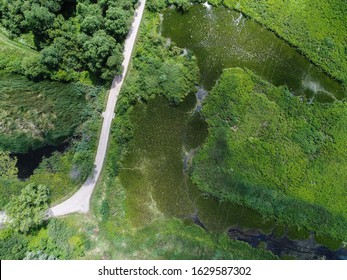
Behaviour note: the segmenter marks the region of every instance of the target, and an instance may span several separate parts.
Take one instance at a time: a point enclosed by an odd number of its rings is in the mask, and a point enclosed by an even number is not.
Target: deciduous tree
[[[40,226],[43,222],[48,208],[49,198],[49,189],[45,186],[41,185],[29,184],[22,190],[20,195],[12,199],[9,204],[5,207],[5,211],[9,218],[10,226],[16,231],[24,233],[29,232],[33,228]]]

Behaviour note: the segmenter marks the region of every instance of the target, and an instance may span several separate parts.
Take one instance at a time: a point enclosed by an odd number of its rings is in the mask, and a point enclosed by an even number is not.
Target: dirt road
[[[135,15],[130,32],[125,42],[124,53],[124,59],[122,64],[123,68],[122,75],[115,77],[110,90],[106,109],[103,113],[103,118],[104,118],[101,132],[96,156],[94,164],[95,166],[93,174],[72,197],[55,206],[50,209],[50,215],[56,217],[65,215],[76,212],[87,213],[90,207],[90,199],[101,171],[105,159],[108,142],[112,121],[115,116],[114,113],[119,93],[126,75],[139,28],[143,14],[146,0],[139,0],[139,5],[135,12]]]

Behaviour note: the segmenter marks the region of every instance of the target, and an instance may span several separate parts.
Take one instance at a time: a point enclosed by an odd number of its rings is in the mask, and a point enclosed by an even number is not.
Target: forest
[[[134,167],[124,164],[134,149],[145,151],[141,146],[134,148],[138,131],[149,130],[152,123],[143,124],[136,119],[136,113],[157,98],[165,98],[165,109],[180,112],[180,106],[201,87],[198,61],[191,50],[179,48],[172,40],[161,35],[162,12],[170,6],[188,14],[193,4],[203,4],[204,0],[147,0],[146,9],[127,76],[117,104],[104,168],[92,198],[90,215],[75,214],[64,218],[45,220],[44,215],[49,207],[62,201],[78,189],[91,172],[98,140],[107,89],[121,69],[123,44],[133,18],[137,0],[0,0],[0,151],[0,209],[6,211],[13,219],[11,226],[0,230],[0,259],[275,259],[288,257],[274,255],[261,244],[255,247],[229,237],[226,230],[212,230],[205,227],[202,214],[197,211],[188,217],[161,213],[155,196],[145,200],[149,193],[141,193],[142,180],[135,181],[132,188],[127,186],[120,174],[129,168],[147,176],[148,162],[159,160],[144,152],[145,160]],[[347,236],[346,185],[346,100],[327,103],[310,102],[305,96],[294,96],[286,86],[274,86],[247,69],[234,67],[224,70],[202,105],[201,117],[209,131],[202,146],[194,149],[192,162],[185,166],[188,176],[203,199],[216,201],[218,210],[225,203],[233,203],[236,209],[255,212],[261,223],[300,233],[315,234],[316,238],[340,248]],[[346,2],[337,0],[321,1],[306,0],[302,1],[276,0],[256,1],[210,0],[211,6],[222,6],[242,13],[249,20],[255,21],[287,42],[324,72],[345,86],[347,81]],[[23,181],[18,179],[17,159],[11,154],[28,152],[47,145],[58,145],[67,142],[68,148],[63,152],[56,152],[43,160],[30,177]],[[180,147],[179,163],[183,165],[186,147]],[[154,215],[138,223],[149,209]],[[161,133],[170,138],[169,130],[164,128]],[[172,182],[178,178],[163,178]],[[190,132],[180,131],[182,137]],[[153,145],[159,144],[152,138]]]
[[[45,159],[30,178],[31,182],[46,184],[49,182],[53,202],[61,199],[76,189],[79,183],[87,178],[92,169],[100,121],[106,90],[113,78],[120,70],[122,58],[122,45],[131,23],[135,1],[101,1],[49,0],[13,1],[1,0],[0,5],[0,75],[1,93],[0,150],[23,154],[48,145],[56,146],[66,143],[70,144],[68,150]],[[13,194],[18,194],[25,183],[13,178],[1,178],[1,191],[0,207],[4,206]],[[6,163],[13,156],[3,154]]]
[[[122,59],[122,45],[131,23],[135,1],[119,1],[103,0],[99,1],[53,0],[46,1],[42,0],[18,0],[12,1],[2,0],[0,4],[0,22],[9,38],[18,38],[32,49],[38,52],[38,54],[27,57],[17,64],[15,69],[9,68],[14,72],[23,74],[31,79],[39,80],[47,78],[58,81],[91,81],[95,83],[105,82],[109,83],[120,70],[120,66]],[[6,60],[6,56],[3,52],[0,62]]]
[[[86,236],[79,233],[75,223],[52,219],[46,223],[43,215],[51,204],[55,204],[72,194],[90,174],[93,165],[106,92],[113,78],[121,69],[123,43],[132,21],[135,1],[91,1],[59,0],[45,1],[39,0],[23,1],[13,1],[1,0],[0,5],[0,81],[1,85],[0,158],[0,209],[5,211],[19,223],[13,222],[11,227],[1,230],[1,259],[53,259],[57,258],[66,259],[82,257],[88,245]],[[29,178],[18,180],[17,160],[13,154],[24,155],[48,145],[56,146],[65,145],[64,152],[55,151],[50,157],[45,157]],[[33,200],[36,195],[42,198],[42,203],[38,204],[39,199]]]

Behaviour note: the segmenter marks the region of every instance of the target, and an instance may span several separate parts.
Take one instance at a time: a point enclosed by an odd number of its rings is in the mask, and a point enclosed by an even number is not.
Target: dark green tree
[[[24,258],[27,250],[27,245],[28,243],[24,236],[20,234],[16,233],[11,229],[4,229],[0,231],[0,259],[3,260],[19,260]]]
[[[41,62],[41,56],[31,56],[24,58],[22,62],[22,71],[24,75],[30,79],[34,80],[38,80],[46,78],[49,74],[48,68],[43,64]]]
[[[120,39],[124,38],[127,34],[132,21],[131,12],[123,9],[120,7],[110,7],[106,12],[106,19],[105,24],[106,30],[110,35]]]
[[[102,28],[103,23],[99,16],[91,15],[84,18],[81,24],[81,30],[86,33],[86,34],[91,35]]]
[[[85,51],[84,58],[88,66],[89,70],[95,75],[104,79],[108,79],[118,72],[120,71],[120,65],[114,65],[114,61],[121,61],[121,48],[117,42],[114,38],[106,34],[102,29],[94,34],[94,36],[84,43],[83,47]],[[114,66],[118,66],[117,67],[113,69]]]
[[[11,32],[12,35],[19,35],[21,32],[21,25],[23,21],[24,17],[22,13],[21,12],[23,1],[24,0],[2,0],[0,3],[0,7],[1,23],[7,30]]]
[[[48,8],[41,6],[37,4],[33,4],[30,10],[28,10],[24,11],[24,18],[23,25],[27,30],[31,30],[34,34],[40,35],[42,34],[47,30],[52,27],[55,16],[55,15],[48,10]]]
[[[99,30],[104,28],[104,20],[101,8],[97,4],[93,4],[79,3],[77,6],[77,13],[81,23],[81,31],[82,31],[89,35],[92,35]]]

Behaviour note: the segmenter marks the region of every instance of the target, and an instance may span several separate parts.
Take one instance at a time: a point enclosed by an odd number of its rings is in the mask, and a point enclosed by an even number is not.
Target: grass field
[[[37,83],[32,82],[21,76],[16,75],[0,74],[0,92],[1,96],[0,107],[0,148],[14,152],[25,152],[30,148],[38,148],[46,143],[57,144],[65,138],[71,135],[73,131],[82,120],[83,109],[86,102],[85,91],[81,85],[73,84],[72,85],[44,81]]]
[[[13,73],[20,73],[21,69],[22,59],[26,57],[37,56],[38,52],[35,51],[27,46],[23,45],[18,42],[11,40],[7,37],[5,32],[0,29],[0,71],[8,72]]]
[[[309,105],[299,97],[292,97],[287,89],[273,86],[252,73],[238,68],[224,70],[223,75],[206,100],[203,111],[209,125],[209,134],[207,142],[194,160],[193,179],[201,189],[219,198],[246,205],[258,211],[266,218],[274,218],[286,224],[302,227],[344,240],[347,233],[346,188],[347,172],[346,154],[347,152],[345,142],[347,138],[346,119],[346,102],[337,102],[326,104],[316,103]]]

